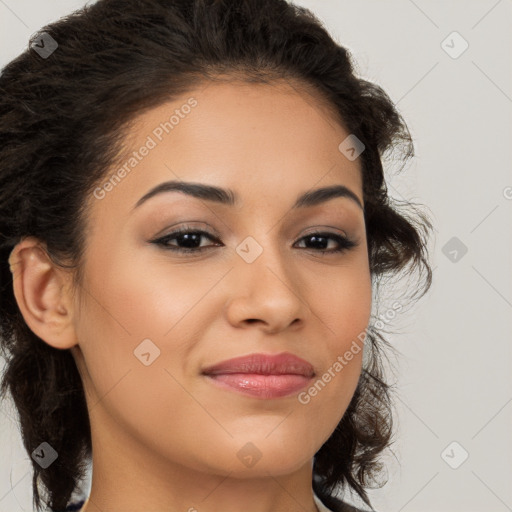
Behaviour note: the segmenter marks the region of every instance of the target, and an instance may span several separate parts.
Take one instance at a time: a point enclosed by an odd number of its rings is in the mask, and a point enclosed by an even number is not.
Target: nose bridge
[[[282,243],[278,243],[276,234],[271,232],[257,234],[248,236],[240,242],[236,248],[237,258],[236,268],[234,274],[235,284],[234,303],[245,305],[236,311],[247,319],[257,319],[262,320],[269,324],[274,324],[273,329],[279,329],[278,325],[287,325],[297,318],[301,318],[301,310],[304,306],[304,301],[297,290],[301,280],[293,276],[293,264],[287,263],[286,249]]]
[[[290,291],[289,288],[293,286],[291,277],[292,267],[287,261],[286,248],[277,239],[274,232],[269,232],[256,234],[247,236],[236,248],[236,252],[242,261],[238,262],[244,272],[248,272],[254,279],[257,283],[261,281],[263,285],[267,281],[278,281]]]
[[[264,299],[268,301],[285,301],[289,303],[299,300],[297,289],[298,280],[293,275],[293,265],[289,261],[286,248],[282,242],[278,241],[275,231],[267,231],[248,236],[239,243],[236,250],[239,259],[237,277],[249,288],[246,295],[251,296],[261,293],[260,299]]]

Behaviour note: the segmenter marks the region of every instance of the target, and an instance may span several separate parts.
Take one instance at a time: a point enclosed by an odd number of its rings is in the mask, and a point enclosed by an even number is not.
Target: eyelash
[[[168,250],[178,253],[198,253],[212,248],[211,246],[194,248],[181,248],[170,246],[167,242],[174,239],[183,234],[192,234],[204,236],[209,238],[213,241],[219,242],[219,240],[211,234],[202,230],[186,228],[182,228],[162,237],[151,241],[151,242]],[[340,247],[337,249],[325,250],[327,249],[301,248],[303,249],[326,254],[342,253],[356,247],[358,244],[352,240],[344,236],[338,234],[327,232],[313,232],[303,237],[298,241],[312,237],[328,238],[336,240]]]

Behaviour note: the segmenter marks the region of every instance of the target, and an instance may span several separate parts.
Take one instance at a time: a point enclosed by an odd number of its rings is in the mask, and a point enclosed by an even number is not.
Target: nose
[[[255,324],[266,333],[271,334],[277,333],[292,327],[296,329],[301,327],[305,320],[309,307],[302,295],[304,289],[301,285],[300,277],[294,269],[294,265],[284,261],[283,256],[278,250],[265,247],[259,257],[250,264],[236,254],[236,267],[230,274],[231,283],[230,288],[231,296],[227,303],[227,318],[232,325],[239,328],[247,328]]]

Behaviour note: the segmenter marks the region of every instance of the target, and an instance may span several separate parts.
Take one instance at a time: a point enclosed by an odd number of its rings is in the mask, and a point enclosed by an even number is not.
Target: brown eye
[[[326,232],[320,233],[311,233],[301,239],[301,240],[310,240],[309,246],[304,248],[307,249],[320,250],[320,252],[329,253],[337,253],[345,251],[354,247],[358,244],[344,236],[338,234]],[[328,240],[334,240],[338,244],[338,248],[327,250]]]
[[[203,237],[219,242],[212,234],[202,230],[191,230],[186,228],[175,231],[152,242],[169,250],[186,253],[203,251],[203,250],[211,248],[211,246],[201,246],[201,241]],[[178,245],[168,243],[175,240]]]
[[[198,253],[223,244],[219,239],[207,231],[187,228],[182,228],[169,234],[152,241],[152,243],[156,244],[167,250],[183,253]],[[312,233],[300,239],[300,241],[306,241],[306,247],[300,248],[326,254],[339,253],[349,250],[357,245],[357,243],[344,236],[334,233],[322,232]],[[203,238],[207,238],[217,243],[204,246],[201,245]],[[337,247],[332,249],[328,249],[329,241],[336,241]]]

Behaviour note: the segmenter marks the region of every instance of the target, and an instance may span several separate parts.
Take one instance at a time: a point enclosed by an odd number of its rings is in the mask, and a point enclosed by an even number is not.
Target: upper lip
[[[288,374],[303,375],[307,377],[311,377],[315,374],[313,366],[308,362],[290,353],[283,353],[272,355],[255,353],[248,355],[235,358],[223,361],[203,369],[202,374],[212,375],[238,373],[269,375],[281,375]]]

